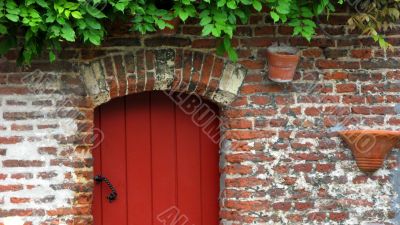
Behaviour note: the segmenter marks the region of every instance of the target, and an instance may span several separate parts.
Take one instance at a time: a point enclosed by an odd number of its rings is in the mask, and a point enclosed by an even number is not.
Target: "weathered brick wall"
[[[373,175],[360,173],[349,150],[337,135],[336,130],[351,128],[400,130],[400,72],[398,27],[389,34],[389,39],[395,46],[395,51],[385,53],[368,38],[355,35],[344,26],[347,12],[342,10],[332,16],[329,24],[323,25],[333,37],[329,38],[320,33],[311,43],[297,37],[291,37],[290,28],[275,26],[266,20],[266,14],[253,14],[249,24],[239,26],[234,42],[240,54],[240,61],[234,67],[248,69],[234,102],[227,106],[221,106],[221,115],[226,122],[223,128],[224,139],[221,151],[221,224],[359,224],[369,222],[394,224],[396,191],[391,178],[396,172],[396,150],[392,151],[383,168]],[[205,94],[225,89],[220,86],[221,76],[206,70],[220,60],[213,56],[216,40],[200,38],[201,29],[193,21],[180,26],[180,33],[172,37],[161,37],[157,35],[138,36],[127,32],[128,27],[120,25],[110,28],[110,37],[102,47],[67,46],[56,63],[48,65],[46,56],[34,62],[30,68],[15,67],[16,52],[11,52],[0,64],[0,224],[90,224],[91,191],[93,186],[90,145],[94,106],[108,99],[130,93],[156,89],[157,71],[152,64],[155,50],[166,49],[175,53],[172,69],[175,74],[172,80],[195,85],[196,89],[185,89],[209,98],[214,95]],[[277,40],[302,49],[302,58],[295,81],[289,84],[277,84],[267,80],[266,48]],[[92,65],[100,61],[102,73],[93,73],[98,83],[87,85],[81,65]],[[122,58],[130,54],[137,60]],[[96,93],[104,93],[98,102]],[[104,92],[91,92],[91,87]],[[211,74],[206,80],[204,74]]]

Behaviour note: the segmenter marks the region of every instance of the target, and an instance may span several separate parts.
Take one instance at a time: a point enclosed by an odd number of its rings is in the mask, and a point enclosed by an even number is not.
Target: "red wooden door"
[[[219,225],[219,204],[218,200],[219,190],[219,159],[218,146],[192,120],[199,122],[199,116],[188,115],[163,92],[147,92],[115,99],[95,110],[95,125],[103,133],[104,139],[93,151],[95,175],[102,175],[110,180],[118,194],[117,199],[110,203],[106,197],[110,194],[110,190],[105,183],[95,184],[93,204],[94,225],[151,225],[155,224],[172,225]],[[213,121],[206,129],[218,129],[217,119]],[[207,103],[213,111],[217,113],[217,106]]]

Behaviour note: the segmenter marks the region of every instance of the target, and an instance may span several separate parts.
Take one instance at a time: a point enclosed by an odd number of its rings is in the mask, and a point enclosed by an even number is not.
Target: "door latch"
[[[103,181],[105,182],[111,191],[111,193],[107,196],[107,200],[108,199],[110,203],[115,200],[116,200],[118,194],[117,193],[114,187],[107,178],[101,175],[98,175],[94,177],[94,181],[95,180],[97,184],[99,184]]]

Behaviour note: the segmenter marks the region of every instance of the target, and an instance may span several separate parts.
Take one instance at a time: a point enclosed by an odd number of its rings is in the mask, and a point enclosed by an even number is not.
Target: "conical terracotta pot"
[[[385,158],[387,154],[400,140],[400,131],[370,130],[349,130],[347,131],[340,131],[339,133],[340,135],[348,145],[351,149],[356,160],[356,162],[360,170],[364,172],[374,172],[380,168],[383,164]]]
[[[268,74],[270,80],[277,82],[288,82],[292,81],[298,64],[299,60],[298,50],[296,48],[284,46],[275,46],[267,48],[267,52],[268,67],[269,71]]]
[[[171,20],[165,22],[173,26],[173,28],[167,28],[167,27],[162,30],[160,30],[160,33],[164,35],[175,35],[178,31],[178,30],[180,23],[180,19],[177,17]]]

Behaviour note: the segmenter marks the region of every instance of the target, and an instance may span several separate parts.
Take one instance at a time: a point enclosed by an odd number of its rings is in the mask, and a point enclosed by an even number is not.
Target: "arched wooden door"
[[[103,133],[104,139],[93,151],[95,175],[101,175],[109,179],[110,183],[114,186],[118,195],[116,200],[109,202],[107,198],[111,191],[105,182],[95,184],[93,204],[94,225],[153,225],[157,224],[170,225],[219,225],[219,204],[218,200],[219,190],[219,152],[218,144],[214,143],[202,129],[194,123],[193,119],[199,123],[199,117],[187,114],[163,92],[146,92],[115,99],[97,108],[95,114],[95,126]],[[207,130],[218,129],[218,121],[214,120],[207,126]],[[214,105],[207,103],[215,113],[219,109]]]

